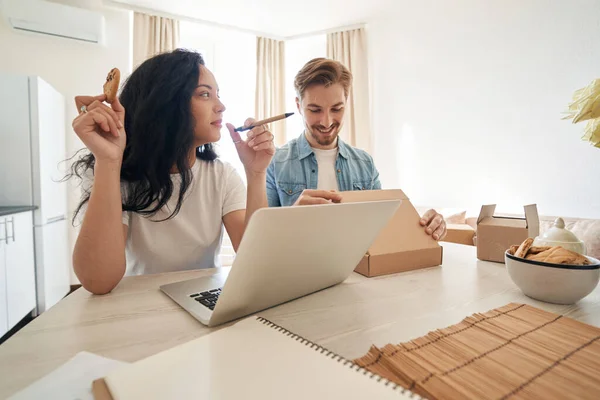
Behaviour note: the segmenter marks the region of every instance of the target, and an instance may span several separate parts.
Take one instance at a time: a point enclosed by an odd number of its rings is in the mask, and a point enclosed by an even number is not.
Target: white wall
[[[561,119],[574,91],[600,76],[600,2],[593,0],[552,1],[548,0],[516,0],[494,1],[468,0],[411,2],[398,0],[394,12],[368,22],[373,125],[376,143],[374,154],[385,187],[401,187],[417,205],[479,208],[482,203],[496,203],[501,211],[522,212],[521,205],[535,201],[541,214],[600,218],[600,150],[580,140],[583,124],[574,125]]]
[[[0,23],[0,70],[22,74],[38,75],[48,82],[64,95],[67,103],[67,145],[68,157],[84,146],[71,129],[71,124],[77,113],[73,98],[80,94],[96,95],[102,93],[102,86],[109,70],[116,66],[122,71],[122,80],[128,76],[131,70],[131,12],[116,10],[104,10],[107,37],[105,46],[82,43],[71,40],[46,36],[19,34],[11,30],[3,19]],[[69,190],[69,208],[70,214],[74,210],[79,199],[79,190]],[[69,233],[69,247],[71,252],[77,232],[72,226]],[[73,274],[72,280],[77,282]]]

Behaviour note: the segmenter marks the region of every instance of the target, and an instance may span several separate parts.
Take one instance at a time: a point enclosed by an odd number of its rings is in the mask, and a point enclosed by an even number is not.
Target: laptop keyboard
[[[216,303],[221,292],[221,288],[217,288],[219,289],[215,289],[203,292],[195,293],[189,296],[211,310],[214,310]]]

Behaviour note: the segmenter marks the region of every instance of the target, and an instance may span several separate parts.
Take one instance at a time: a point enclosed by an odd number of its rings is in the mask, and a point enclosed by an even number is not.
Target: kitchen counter
[[[38,208],[36,207],[38,206],[0,206],[0,217],[2,216],[19,213],[21,212],[32,211]]]

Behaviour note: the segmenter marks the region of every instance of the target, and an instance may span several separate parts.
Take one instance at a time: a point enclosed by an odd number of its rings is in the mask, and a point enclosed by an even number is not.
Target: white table
[[[513,302],[527,303],[549,311],[560,313],[600,327],[600,286],[591,294],[574,306],[551,305],[526,298],[511,281],[503,264],[478,261],[472,246],[444,243],[444,262],[440,267],[369,279],[355,273],[340,285],[259,313],[258,314],[347,358],[356,358],[366,353],[371,344],[382,346],[390,342],[396,343],[424,335],[429,331],[456,323],[472,313],[485,311]],[[53,370],[82,350],[111,358],[132,362],[211,332],[181,309],[158,289],[159,285],[213,273],[205,270],[125,278],[113,292],[104,296],[93,296],[81,288],[43,314],[0,346],[0,399],[12,394]]]

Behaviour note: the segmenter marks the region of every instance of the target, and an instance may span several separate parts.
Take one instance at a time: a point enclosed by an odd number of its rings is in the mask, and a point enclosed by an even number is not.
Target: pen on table
[[[263,120],[257,121],[255,121],[251,126],[245,127],[242,126],[235,129],[236,132],[240,132],[252,129],[257,126],[263,125],[269,123],[281,120],[286,118],[294,114],[293,112],[288,112],[290,113],[287,113],[272,117]]]

